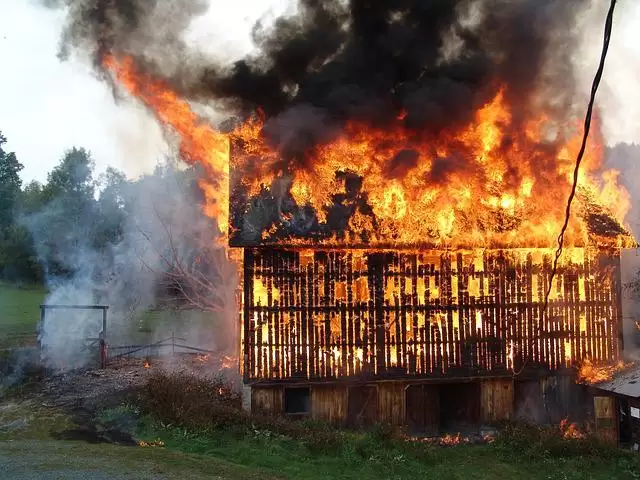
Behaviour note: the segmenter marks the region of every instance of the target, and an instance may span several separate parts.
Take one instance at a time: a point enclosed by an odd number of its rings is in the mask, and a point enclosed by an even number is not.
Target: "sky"
[[[103,171],[108,164],[122,170],[131,177],[152,169],[168,152],[168,148],[154,119],[137,104],[123,102],[115,103],[110,89],[94,77],[88,65],[76,59],[62,62],[57,58],[58,46],[64,19],[64,11],[45,8],[36,0],[0,0],[0,58],[2,62],[2,74],[0,78],[0,130],[8,140],[5,149],[16,153],[20,162],[25,166],[21,176],[27,182],[32,180],[45,181],[48,173],[59,161],[66,150],[74,146],[87,148],[92,154],[98,171]],[[210,49],[224,50],[228,55],[237,57],[251,49],[250,29],[256,20],[264,16],[280,15],[289,6],[286,0],[235,0],[225,3],[221,11],[213,8],[203,17],[198,19],[192,30],[193,41]]]
[[[58,162],[65,150],[74,146],[90,150],[100,172],[110,165],[122,170],[132,177],[151,169],[169,151],[159,127],[147,112],[134,103],[115,103],[109,88],[93,76],[88,65],[76,60],[61,62],[56,56],[65,12],[42,7],[37,0],[0,0],[0,57],[3,66],[0,78],[0,129],[8,140],[6,148],[15,152],[25,168],[21,175],[25,181],[45,181],[47,174]],[[610,145],[621,141],[640,142],[640,3],[636,0],[618,0],[616,23],[599,98],[603,111],[605,139]],[[192,30],[193,41],[200,46],[238,56],[251,49],[249,31],[254,22],[265,15],[277,16],[291,6],[287,0],[235,0],[231,2],[212,0],[210,11],[196,22]],[[597,65],[602,39],[602,29],[607,1],[601,0],[584,21],[582,29],[584,41],[577,58],[581,73],[580,90],[585,92],[585,105],[590,84]]]

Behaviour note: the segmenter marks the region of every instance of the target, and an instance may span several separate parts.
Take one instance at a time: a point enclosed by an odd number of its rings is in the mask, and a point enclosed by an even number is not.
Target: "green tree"
[[[47,182],[42,189],[43,209],[28,218],[29,229],[34,239],[35,248],[47,274],[55,276],[66,276],[74,274],[74,266],[81,262],[80,256],[91,245],[94,232],[99,221],[96,210],[94,170],[94,163],[89,152],[84,149],[74,147],[66,152],[56,167],[49,173]],[[37,205],[38,187],[32,184],[30,194]]]
[[[45,190],[43,185],[39,182],[34,180],[25,185],[22,191],[20,202],[20,213],[23,215],[27,215],[34,214],[42,210],[46,202],[45,197]]]
[[[22,210],[23,192],[21,191],[22,183],[20,176],[23,166],[13,152],[7,152],[2,148],[6,143],[6,139],[0,132],[0,278],[11,281],[41,281],[41,273],[33,247],[33,242],[28,230],[17,220]]]
[[[129,184],[124,173],[109,166],[105,173],[101,175],[98,181],[100,192],[97,204],[97,214],[99,221],[96,226],[94,234],[93,242],[95,249],[100,249],[104,248],[109,244],[116,244],[121,240],[123,225],[125,221],[128,191]]]
[[[22,181],[19,175],[20,171],[24,168],[13,152],[6,152],[3,147],[6,143],[6,139],[0,131],[0,228],[7,228],[13,224],[16,205],[21,191]]]
[[[71,150],[66,151],[59,164],[49,173],[47,183],[44,189],[45,199],[49,201],[56,200],[63,200],[68,203],[75,203],[77,207],[85,207],[87,203],[94,199],[95,189],[96,185],[93,177],[95,165],[90,153],[86,149],[73,147]]]

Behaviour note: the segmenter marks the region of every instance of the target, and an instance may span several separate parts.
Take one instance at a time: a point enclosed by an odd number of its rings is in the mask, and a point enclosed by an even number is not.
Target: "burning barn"
[[[257,51],[229,67],[200,64],[205,58],[197,54],[186,67],[160,64],[150,51],[138,51],[135,21],[117,21],[117,11],[106,12],[100,30],[75,29],[70,33],[89,35],[97,63],[179,136],[182,158],[202,166],[205,207],[240,258],[242,281],[240,365],[253,410],[313,417],[343,423],[391,422],[429,431],[459,423],[477,424],[519,417],[556,423],[573,413],[583,392],[575,384],[575,369],[586,361],[602,364],[618,361],[622,351],[620,249],[634,242],[622,224],[629,206],[628,195],[617,183],[618,172],[603,170],[603,143],[596,116],[581,164],[562,254],[554,267],[555,247],[565,219],[568,193],[572,191],[575,162],[582,140],[571,59],[576,33],[568,27],[590,2],[513,1],[494,9],[479,1],[423,2],[364,2],[356,1],[300,2],[296,14],[254,29]],[[193,102],[210,101],[235,112],[238,120],[221,133],[193,112]]]
[[[460,232],[447,243],[438,232],[440,209],[410,203],[398,183],[380,184],[381,193],[364,190],[365,180],[343,163],[329,180],[313,178],[309,184],[296,185],[296,179],[273,179],[272,190],[280,182],[288,182],[283,199],[265,188],[247,196],[246,176],[231,184],[231,246],[243,248],[242,367],[245,382],[250,386],[253,411],[300,415],[347,424],[387,422],[424,431],[524,417],[530,420],[559,422],[563,417],[581,415],[576,406],[575,370],[586,360],[605,364],[618,361],[622,350],[620,247],[632,240],[614,218],[594,206],[580,220],[585,242],[566,249],[552,280],[553,248],[535,248],[536,232],[517,230],[537,228],[518,217],[515,197],[511,206],[492,211],[496,222],[504,222],[505,210],[513,215],[507,226],[472,232]],[[290,192],[311,191],[324,181],[329,185],[319,193],[330,199],[323,215],[310,204],[297,201]],[[372,193],[398,195],[389,205],[371,204]],[[497,244],[493,247],[464,245],[465,240],[480,238]],[[449,231],[459,228],[452,217]],[[544,404],[555,394],[554,406]],[[482,200],[472,208],[482,210]],[[499,246],[500,240],[514,247]],[[462,199],[451,211],[461,207]]]

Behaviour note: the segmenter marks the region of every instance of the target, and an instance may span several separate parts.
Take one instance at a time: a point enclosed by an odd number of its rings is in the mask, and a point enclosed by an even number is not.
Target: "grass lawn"
[[[34,344],[36,340],[36,327],[40,314],[39,306],[44,300],[46,293],[44,288],[35,286],[21,287],[0,283],[0,349]]]
[[[315,451],[295,440],[271,435],[265,432],[256,432],[252,435],[239,435],[221,431],[198,435],[170,427],[164,428],[157,426],[146,431],[147,440],[162,440],[165,450],[200,455],[206,458],[232,461],[241,466],[291,479],[317,479],[332,478],[355,479],[398,479],[431,478],[446,480],[470,479],[485,480],[495,479],[568,480],[590,479],[597,480],[640,478],[640,462],[637,455],[624,452],[614,453],[608,456],[571,454],[562,455],[557,452],[531,451],[503,443],[484,445],[462,445],[450,447],[422,444],[415,445],[378,441],[368,435],[353,435],[336,450]]]
[[[176,427],[163,426],[144,418],[138,427],[139,437],[150,442],[162,441],[165,446],[147,447],[92,444],[79,441],[53,440],[50,433],[74,426],[65,414],[28,402],[0,404],[0,464],[17,466],[30,474],[41,472],[58,472],[61,478],[80,478],[70,474],[98,472],[110,475],[103,478],[167,478],[269,479],[276,478],[307,479],[341,478],[346,479],[398,479],[431,478],[446,480],[476,479],[563,480],[594,479],[640,479],[638,455],[617,451],[579,454],[570,447],[565,451],[539,449],[534,444],[529,448],[502,442],[480,446],[441,447],[423,444],[410,444],[376,438],[373,434],[348,434],[339,445],[328,445],[324,450],[266,431],[213,430],[206,433],[192,433]],[[123,409],[104,413],[110,417],[121,414]]]

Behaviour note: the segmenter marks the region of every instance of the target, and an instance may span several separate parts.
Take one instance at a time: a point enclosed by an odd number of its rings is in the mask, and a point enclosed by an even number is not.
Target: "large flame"
[[[131,57],[126,57],[120,61],[110,55],[104,58],[104,66],[112,71],[120,83],[133,95],[151,109],[161,123],[172,128],[180,136],[180,152],[185,160],[200,164],[206,169],[206,179],[199,181],[206,198],[205,214],[216,219],[221,232],[226,233],[228,228],[229,178],[229,140],[227,136],[217,131],[205,122],[201,121],[191,108],[189,104],[162,82],[138,73]]]
[[[360,123],[348,123],[340,136],[307,152],[308,158],[293,165],[287,162],[262,138],[262,119],[249,120],[228,135],[218,132],[194,113],[188,104],[164,83],[139,72],[130,58],[117,59],[109,55],[103,63],[124,87],[152,110],[160,121],[179,133],[182,157],[206,167],[207,177],[200,183],[207,197],[206,213],[217,219],[223,233],[228,230],[230,139],[242,146],[234,151],[232,169],[239,172],[239,181],[251,196],[268,189],[274,197],[285,196],[294,200],[298,207],[310,206],[321,224],[327,221],[327,213],[340,195],[346,204],[356,197],[366,202],[371,211],[356,208],[348,217],[347,234],[340,242],[360,243],[364,237],[369,245],[410,244],[429,243],[433,245],[470,246],[553,247],[564,220],[566,201],[572,182],[575,157],[581,142],[581,129],[551,121],[551,116],[541,108],[524,121],[514,119],[502,87],[491,101],[478,110],[470,124],[434,135],[428,133],[418,135],[405,129],[399,121],[395,127],[379,130]],[[565,246],[589,244],[589,228],[584,214],[594,207],[622,222],[629,208],[629,195],[617,182],[617,171],[601,172],[602,141],[596,127],[587,147],[579,177],[578,190],[581,207],[572,217],[565,239]],[[344,174],[354,175],[362,181],[349,201]],[[265,239],[275,232],[273,227],[261,235]]]

